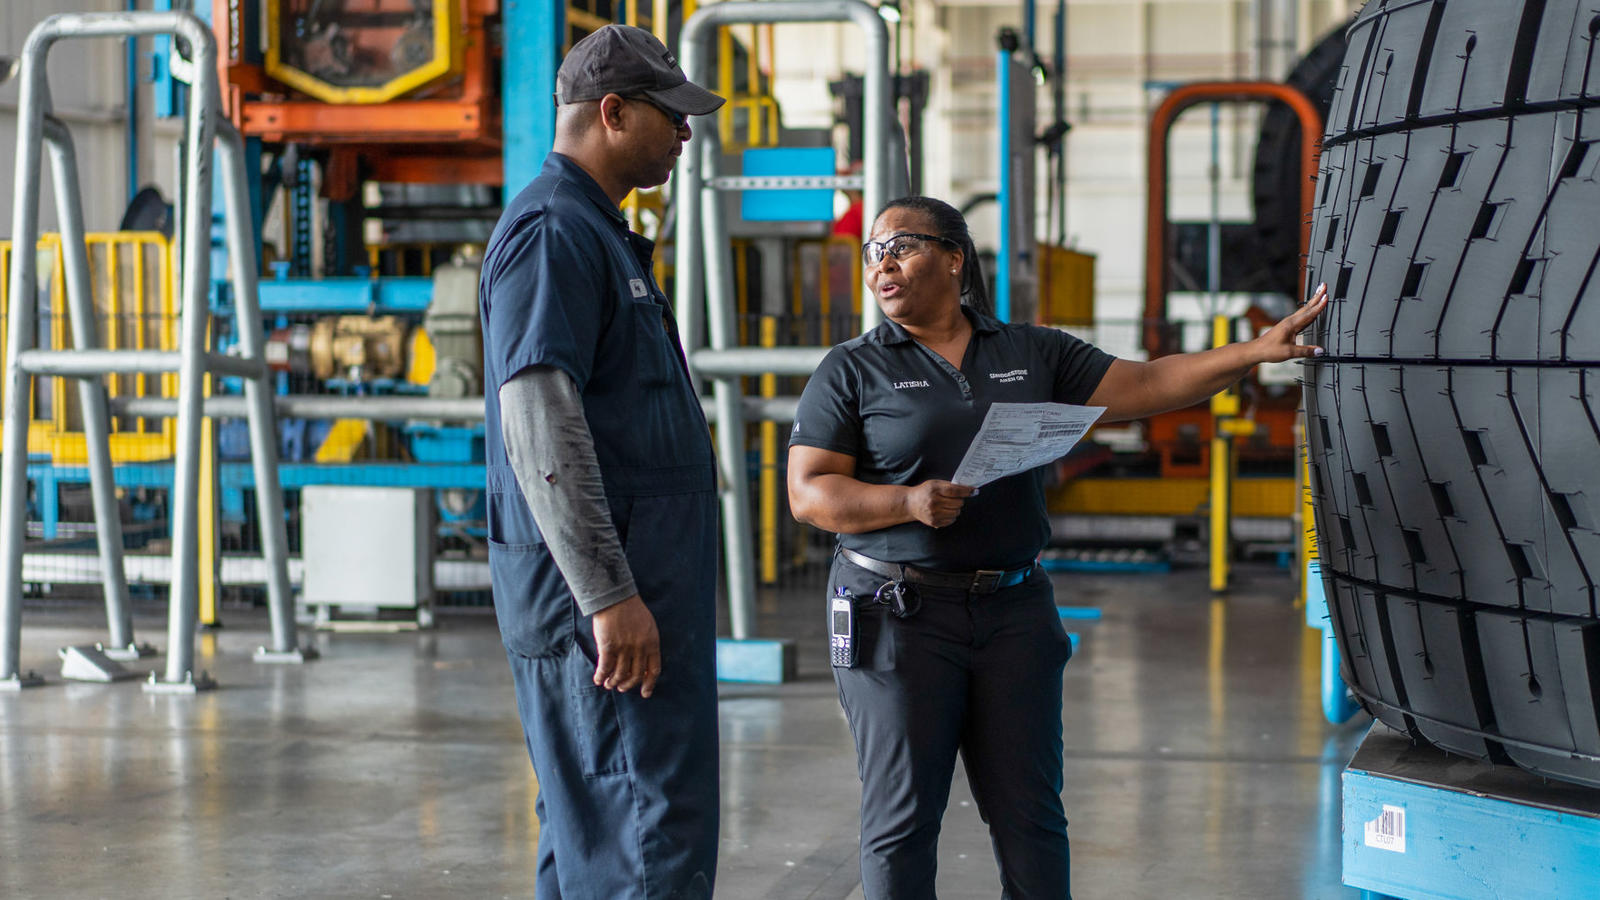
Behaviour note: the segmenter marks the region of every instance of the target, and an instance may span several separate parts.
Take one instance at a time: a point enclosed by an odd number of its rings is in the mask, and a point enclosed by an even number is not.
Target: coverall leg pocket
[[[628,773],[628,766],[618,705],[625,698],[592,683],[596,664],[581,640],[573,640],[566,662],[568,690],[576,726],[575,740],[584,777],[589,779]]]
[[[523,656],[535,659],[561,655],[573,645],[574,601],[544,543],[506,545],[491,539],[489,549],[493,601],[506,649]]]

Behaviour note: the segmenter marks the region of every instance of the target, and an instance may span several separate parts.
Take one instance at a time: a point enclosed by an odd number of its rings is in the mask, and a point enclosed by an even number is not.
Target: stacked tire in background
[[[1393,727],[1467,757],[1514,763],[1552,777],[1600,786],[1600,623],[1595,602],[1600,560],[1600,299],[1600,0],[1373,0],[1353,23],[1325,138],[1311,243],[1308,284],[1327,283],[1332,302],[1310,336],[1328,355],[1308,368],[1307,412],[1321,561],[1347,679],[1369,711]]]

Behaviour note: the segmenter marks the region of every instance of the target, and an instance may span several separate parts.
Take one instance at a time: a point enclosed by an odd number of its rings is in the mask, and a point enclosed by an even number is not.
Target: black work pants
[[[988,824],[1005,900],[1063,900],[1070,897],[1067,824],[1062,805],[1062,673],[1072,649],[1055,608],[1049,576],[1037,569],[1022,583],[987,595],[916,585],[922,604],[916,615],[901,619],[870,599],[885,579],[836,557],[830,579],[829,597],[842,585],[857,597],[858,665],[833,671],[855,741],[862,787],[860,860],[866,900],[921,900],[934,897],[938,836],[959,749],[980,815]]]

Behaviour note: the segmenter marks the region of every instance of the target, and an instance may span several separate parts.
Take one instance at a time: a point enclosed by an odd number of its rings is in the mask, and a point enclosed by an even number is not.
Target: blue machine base
[[[1548,780],[1514,767],[1490,765],[1413,744],[1409,738],[1376,722],[1343,774],[1343,881],[1373,900],[1389,897],[1411,900],[1571,900],[1600,897],[1600,790]]]
[[[795,679],[797,670],[795,641],[786,639],[780,640],[717,638],[716,653],[718,681],[773,684],[784,683]]]

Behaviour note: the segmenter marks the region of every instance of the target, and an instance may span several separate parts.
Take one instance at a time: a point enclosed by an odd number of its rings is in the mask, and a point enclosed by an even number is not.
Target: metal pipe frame
[[[410,419],[461,422],[482,422],[485,415],[483,404],[478,398],[469,400],[416,397],[385,397],[330,395],[278,395],[270,398],[276,415],[286,418],[319,419],[347,418],[380,421],[402,421]],[[110,399],[110,408],[115,414],[148,418],[176,418],[180,409],[174,398],[144,397],[120,397]],[[743,397],[742,414],[746,420],[793,422],[799,397]],[[206,416],[240,418],[248,415],[249,407],[243,395],[207,396],[203,405]],[[710,422],[715,422],[715,401],[701,397],[702,408]],[[809,374],[810,369],[797,374]]]
[[[679,57],[687,77],[699,85],[710,81],[711,40],[717,27],[736,24],[798,22],[851,22],[861,29],[866,42],[866,63],[863,75],[863,207],[873,215],[898,193],[890,157],[894,136],[888,29],[875,7],[858,0],[734,0],[700,8],[686,21],[681,32]],[[675,194],[680,197],[677,234],[691,236],[701,232],[700,203],[705,180],[716,175],[719,146],[708,146],[709,123],[695,131],[678,163],[674,184]],[[698,307],[705,273],[693,239],[676,241],[677,317],[686,352],[699,348],[700,323]],[[874,304],[862,303],[862,327],[865,332],[879,323],[881,314]]]
[[[134,638],[130,599],[123,566],[123,539],[109,447],[110,423],[107,405],[108,393],[104,380],[77,381],[91,481],[92,506],[98,526],[96,530],[110,645],[118,650],[138,652]],[[69,129],[47,112],[42,119],[44,141],[50,155],[55,197],[62,240],[66,294],[73,345],[86,348],[100,345],[92,298],[92,287],[74,144]]]
[[[890,199],[903,179],[894,179],[890,168],[892,110],[888,30],[874,7],[858,0],[735,0],[701,8],[683,25],[679,54],[686,76],[700,85],[710,81],[711,39],[720,25],[795,22],[852,22],[863,31],[868,58],[864,73],[863,207],[875,213]],[[715,121],[707,118],[693,133],[677,167],[674,190],[679,201],[676,250],[677,318],[685,352],[692,361],[700,350],[702,294],[710,346],[720,353],[738,348],[732,265],[720,193],[716,181],[721,144]],[[744,400],[737,376],[717,376],[713,388],[715,410],[731,632],[734,639],[752,638],[755,601],[754,553],[749,502],[750,485],[745,467]],[[882,320],[875,303],[862,302],[862,330],[869,330]],[[698,391],[700,371],[689,367]],[[774,353],[770,350],[749,350],[753,353]]]
[[[205,676],[196,677],[193,671],[193,639],[198,617],[199,463],[205,370],[204,366],[210,283],[210,211],[212,207],[212,149],[220,106],[215,79],[217,49],[213,35],[198,18],[192,18],[195,35],[185,34],[190,41],[193,65],[185,137],[184,201],[188,206],[181,235],[179,374],[178,387],[180,414],[177,419],[174,485],[170,502],[173,508],[172,543],[174,577],[168,600],[168,639],[165,684],[207,687]]]
[[[263,362],[265,343],[259,301],[259,272],[243,137],[229,121],[220,119],[215,147],[221,162],[227,240],[239,342],[243,361],[261,367],[258,374],[242,382],[249,413],[247,417],[263,555],[269,566],[267,589],[271,629],[271,646],[258,649],[254,659],[260,662],[300,662],[314,653],[298,649],[292,590],[287,569],[288,543],[278,468],[277,436],[272,396]]]
[[[223,119],[214,35],[200,18],[183,12],[118,12],[54,15],[32,29],[22,54],[12,238],[16,248],[32,248],[38,241],[38,179],[49,101],[46,66],[49,49],[60,39],[176,35],[190,43],[192,82],[186,123],[183,198],[190,208],[181,221],[181,323],[177,439],[173,492],[173,583],[169,598],[168,653],[165,679],[152,675],[146,690],[186,693],[208,686],[206,675],[194,675],[194,634],[198,610],[199,462],[205,378],[210,367],[248,374],[247,397],[265,552],[276,568],[269,589],[276,652],[295,649],[290,604],[280,492],[276,490],[277,464],[272,404],[265,396],[257,285],[241,141]],[[31,382],[30,361],[45,369],[54,364],[53,354],[27,354],[34,331],[34,304],[19,299],[36,296],[37,255],[25,251],[14,254],[11,281],[10,334],[6,362],[6,398],[0,454],[0,551],[5,569],[0,584],[0,687],[28,682],[19,670],[22,555],[26,520],[26,430]],[[210,280],[210,216],[194,210],[211,210],[212,156],[220,122],[228,214],[228,236],[245,358],[229,359],[206,354]],[[77,314],[89,304],[86,252],[81,265],[68,261],[75,344],[105,373],[123,366],[94,348],[92,320]],[[83,251],[81,204],[69,145],[53,142],[63,213],[63,245]],[[95,498],[102,536],[118,519]],[[109,467],[108,426],[97,443],[90,437],[91,455],[102,447]],[[107,577],[122,578],[120,564]]]
[[[96,379],[108,374],[162,374],[182,371],[184,353],[154,350],[117,350],[91,349],[92,345],[86,345],[84,349],[54,351],[30,350],[23,353],[21,363],[24,369],[35,375]],[[261,378],[267,370],[263,360],[223,354],[202,353],[206,370],[215,374],[253,379]]]
[[[713,382],[716,428],[715,433],[724,528],[724,564],[729,597],[730,632],[734,639],[753,638],[755,584],[754,551],[749,501],[750,489],[746,458],[747,447],[742,405],[742,387],[737,378],[718,378]],[[706,258],[715,269],[705,281],[712,346],[720,348],[733,347],[737,342],[737,321],[735,311],[733,261],[722,236],[728,235],[720,196],[714,188],[705,187],[702,196],[704,225],[702,231]],[[716,144],[708,141],[703,145],[715,151]],[[712,122],[707,123],[709,130],[718,127]]]
[[[730,349],[704,349],[695,351],[690,357],[690,362],[695,369],[705,375],[716,378],[726,378],[770,374],[782,376],[810,376],[831,348],[821,347],[790,347],[760,348],[738,347]]]

